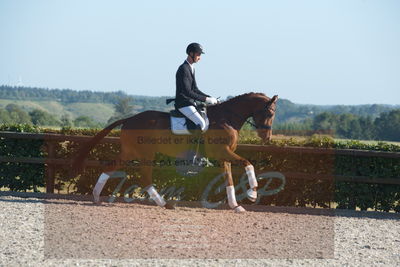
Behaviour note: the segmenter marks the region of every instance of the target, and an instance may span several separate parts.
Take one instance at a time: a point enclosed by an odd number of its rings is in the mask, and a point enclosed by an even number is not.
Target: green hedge
[[[259,200],[262,204],[286,206],[302,206],[311,205],[317,207],[333,207],[335,202],[338,208],[353,209],[357,207],[365,210],[369,208],[382,211],[388,211],[393,210],[400,213],[400,185],[384,185],[343,182],[336,182],[332,179],[302,179],[286,177],[284,189],[278,193],[264,196]],[[400,159],[373,157],[356,157],[333,154],[329,155],[274,152],[268,153],[240,152],[240,154],[251,161],[255,165],[257,174],[274,171],[284,173],[302,173],[311,175],[316,174],[325,176],[340,175],[392,178],[400,178]],[[168,188],[176,193],[183,200],[202,200],[206,188],[214,178],[221,174],[221,169],[214,167],[205,169],[197,175],[190,177],[179,174],[174,166],[159,166],[154,169],[153,176],[153,181],[159,189]],[[45,166],[34,164],[0,163],[0,186],[16,191],[31,190],[44,185],[44,178]],[[298,146],[322,148],[355,149],[400,152],[400,146],[386,143],[379,143],[370,145],[356,141],[336,142],[327,136],[313,136],[303,141],[291,139],[270,142],[274,146]],[[87,168],[81,176],[74,179],[69,178],[69,168],[56,170],[56,185],[58,190],[66,190],[70,193],[83,194],[90,194],[101,170],[94,168]],[[34,140],[22,140],[0,139],[0,150],[2,156],[46,157],[42,141]],[[22,125],[1,125],[0,131],[55,133],[69,135],[86,135],[91,136],[99,131],[95,129],[76,129],[66,128],[58,130],[50,129],[44,129]],[[90,152],[89,159],[97,160],[111,160],[118,154],[119,144],[99,144]],[[59,142],[56,149],[57,157],[71,159],[79,147],[76,142]],[[120,193],[133,191],[133,185],[138,183],[136,168],[130,168],[125,170],[129,175],[119,191]],[[223,187],[223,180],[219,179],[210,190],[208,202],[216,202],[225,199],[225,190],[218,191],[218,187]],[[264,180],[259,183],[260,188],[268,183],[268,191],[272,192],[283,185],[280,179]],[[110,180],[102,193],[110,196],[122,179],[115,178]],[[241,168],[233,166],[235,184],[240,183],[239,179],[245,171]],[[240,143],[260,143],[258,138],[241,138]],[[157,162],[172,162],[176,160],[158,154]],[[119,130],[111,131],[110,136],[118,136]],[[241,195],[243,190],[237,189],[237,196]]]
[[[400,185],[389,185],[331,181],[288,179],[285,189],[282,193],[264,199],[264,202],[280,205],[293,205],[298,206],[311,205],[325,207],[335,201],[337,208],[348,209],[353,209],[357,207],[363,210],[372,209],[382,211],[388,211],[393,210],[400,213]],[[283,172],[300,172],[312,174],[355,176],[361,176],[379,178],[400,178],[400,158],[373,157],[342,155],[331,154],[333,155],[306,154],[302,155],[294,154],[272,153],[269,168]],[[368,144],[358,141],[345,141],[335,142],[331,137],[314,135],[303,141],[292,139],[273,141],[274,146],[297,146],[323,148],[348,149],[353,149],[373,151],[400,152],[400,146],[383,142],[378,142],[374,144]],[[258,143],[258,139],[250,138],[244,142],[253,143]],[[265,157],[265,155],[258,155],[258,157]],[[248,158],[252,156],[249,152]]]
[[[40,187],[44,186],[44,173],[45,169],[43,165],[35,165],[23,163],[18,163],[0,162],[0,188],[5,187],[13,191],[21,191],[32,190],[37,191],[39,186]],[[43,145],[43,140],[28,140],[6,139],[0,138],[0,155],[3,157],[45,157],[46,155],[42,149]],[[25,132],[39,133],[40,129],[36,127],[28,125],[0,125],[0,131]]]

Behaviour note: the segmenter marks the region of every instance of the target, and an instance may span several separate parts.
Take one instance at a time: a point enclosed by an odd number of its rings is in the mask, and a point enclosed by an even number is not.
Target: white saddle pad
[[[182,117],[174,117],[170,116],[171,120],[171,129],[174,134],[181,135],[188,135],[192,134],[188,131],[186,124],[186,118]]]

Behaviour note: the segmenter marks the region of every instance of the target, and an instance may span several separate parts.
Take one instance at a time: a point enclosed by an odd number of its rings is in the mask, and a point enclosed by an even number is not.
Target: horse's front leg
[[[236,212],[245,212],[245,209],[237,203],[236,199],[235,192],[232,175],[231,167],[231,163],[226,161],[224,163],[224,169],[226,184],[226,190],[227,194],[228,204],[232,210],[233,209]]]
[[[248,177],[248,178],[250,189],[247,190],[247,197],[250,201],[255,202],[257,199],[257,190],[258,184],[255,173],[254,168],[254,166],[247,160],[241,157],[235,153],[230,150],[226,150],[225,153],[226,153],[226,157],[225,158],[231,162],[234,162],[244,167],[245,170]]]

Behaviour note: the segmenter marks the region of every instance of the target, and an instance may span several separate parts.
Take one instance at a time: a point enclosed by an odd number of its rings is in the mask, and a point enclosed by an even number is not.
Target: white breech
[[[201,129],[203,132],[207,130],[209,125],[208,118],[205,121],[203,118],[194,106],[188,106],[177,109],[189,119],[195,123],[195,125],[199,125],[201,128]]]

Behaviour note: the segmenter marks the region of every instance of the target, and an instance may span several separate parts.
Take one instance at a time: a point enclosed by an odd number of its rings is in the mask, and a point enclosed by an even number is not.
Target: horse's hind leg
[[[110,165],[105,168],[99,177],[95,186],[92,193],[94,198],[94,203],[100,203],[100,195],[106,183],[113,173],[117,170],[123,167],[122,163],[126,157],[125,158],[122,154],[116,159],[118,160],[113,161]]]
[[[142,164],[144,164],[140,169],[141,179],[140,177],[140,182],[139,182],[147,193],[148,193],[150,197],[158,206],[167,208],[168,209],[174,209],[174,207],[165,201],[163,197],[159,195],[159,194],[155,188],[152,183],[152,175],[153,167],[145,164],[152,161],[145,160]]]

